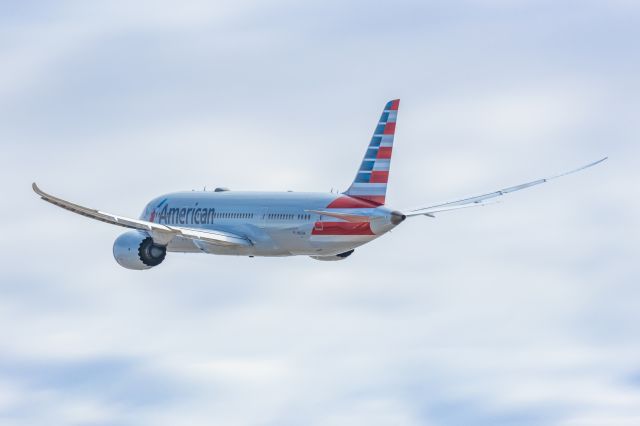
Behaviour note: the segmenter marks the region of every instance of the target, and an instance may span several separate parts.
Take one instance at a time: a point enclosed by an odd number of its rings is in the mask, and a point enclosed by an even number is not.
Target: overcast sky
[[[638,189],[640,178],[640,7],[636,1],[418,1],[414,2],[168,1],[51,1],[0,2],[0,173],[3,200],[0,259],[0,424],[8,425],[640,425],[640,205]],[[148,200],[165,192],[226,186],[234,189],[331,191],[349,186],[385,101],[401,98],[388,199],[393,208],[417,207],[554,174],[609,155],[611,160],[595,168],[515,195],[496,206],[453,212],[435,219],[416,217],[340,262],[319,262],[304,257],[273,259],[170,254],[161,266],[145,272],[124,270],[112,259],[111,246],[121,229],[74,215],[40,201],[29,189],[33,180],[55,195],[118,214],[137,217]]]

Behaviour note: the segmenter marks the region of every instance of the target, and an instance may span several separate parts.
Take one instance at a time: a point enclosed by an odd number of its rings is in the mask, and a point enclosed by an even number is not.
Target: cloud
[[[623,2],[609,5],[532,2],[399,3],[391,9],[362,2],[306,4],[248,2],[223,4],[158,2],[80,4],[51,2],[1,13],[7,42],[0,49],[5,65],[0,71],[3,200],[0,299],[0,423],[14,425],[42,424],[58,418],[61,424],[434,424],[636,424],[638,417],[638,293],[635,267],[640,211],[632,186],[638,179],[637,110],[636,10]],[[384,101],[402,97],[390,190],[390,204],[399,208],[418,206],[550,175],[610,154],[610,161],[589,171],[515,195],[499,205],[409,221],[379,240],[360,248],[346,262],[324,263],[305,258],[259,259],[172,254],[159,268],[139,273],[121,269],[111,258],[111,244],[121,230],[75,216],[40,202],[29,189],[34,179],[47,190],[83,204],[126,215],[137,215],[146,201],[162,192],[228,186],[234,189],[318,190],[343,189],[350,182]]]

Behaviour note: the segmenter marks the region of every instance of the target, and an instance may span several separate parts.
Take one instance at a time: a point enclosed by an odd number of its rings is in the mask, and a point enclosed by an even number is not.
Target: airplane
[[[160,196],[150,201],[138,219],[121,216],[81,206],[45,193],[33,182],[32,189],[45,201],[78,214],[110,224],[132,229],[116,238],[113,247],[114,258],[123,267],[135,270],[149,269],[163,263],[167,252],[200,253],[245,256],[286,256],[303,255],[318,260],[330,261],[345,260],[357,248],[389,232],[408,218],[423,216],[433,217],[443,212],[491,204],[498,197],[547,182],[553,179],[583,170],[605,161],[607,157],[568,172],[478,195],[410,210],[398,210],[385,205],[387,187],[399,105],[399,98],[386,103],[351,186],[344,193],[274,192],[257,192],[239,191],[217,188],[212,191],[193,191],[172,193]]]

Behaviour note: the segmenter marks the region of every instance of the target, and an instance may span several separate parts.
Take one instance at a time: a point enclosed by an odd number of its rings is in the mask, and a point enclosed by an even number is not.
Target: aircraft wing
[[[469,197],[444,203],[437,204],[421,208],[408,210],[405,214],[408,217],[423,215],[433,217],[435,217],[434,214],[457,209],[482,206],[496,202],[495,198],[514,192],[544,183],[554,179],[580,171],[596,165],[608,159],[608,156],[599,160],[573,170],[553,176],[536,180],[502,189],[484,194]]]
[[[171,240],[177,236],[197,241],[202,241],[216,245],[231,246],[248,246],[252,245],[251,241],[247,238],[243,236],[227,232],[186,228],[184,227],[164,225],[152,222],[120,216],[75,204],[48,194],[43,191],[33,182],[32,188],[42,199],[57,206],[81,215],[97,220],[111,224],[128,228],[140,230],[148,232],[156,243],[162,245],[168,244]]]

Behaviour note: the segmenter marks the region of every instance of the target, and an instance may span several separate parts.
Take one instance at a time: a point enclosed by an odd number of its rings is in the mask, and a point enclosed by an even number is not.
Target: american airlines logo
[[[158,214],[155,208],[148,219],[152,222],[170,224],[212,224],[215,216],[215,208],[191,208],[193,207],[171,208],[167,203],[162,208]],[[158,209],[166,201],[166,199],[158,205]]]

